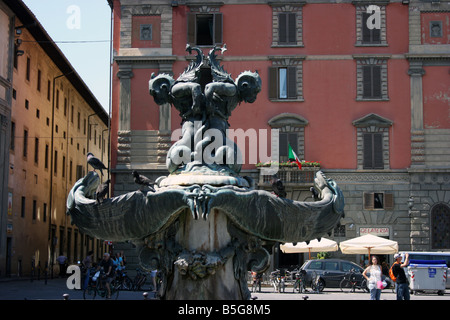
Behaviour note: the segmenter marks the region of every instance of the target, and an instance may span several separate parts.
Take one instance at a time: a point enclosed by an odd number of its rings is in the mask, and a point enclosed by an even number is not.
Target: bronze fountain
[[[241,168],[239,147],[227,137],[228,119],[232,111],[242,102],[253,103],[261,89],[261,79],[257,72],[244,71],[234,81],[217,60],[216,51],[224,52],[227,48],[214,47],[205,58],[200,48],[187,46],[187,51],[197,53],[196,57],[176,80],[167,74],[152,75],[149,84],[149,91],[158,105],[170,103],[179,111],[182,122],[182,137],[168,151],[166,163],[169,175],[157,179],[154,190],[139,190],[107,199],[99,203],[93,197],[101,178],[93,170],[73,186],[67,200],[67,211],[72,221],[83,233],[96,238],[120,242],[130,241],[137,245],[141,268],[150,269],[153,264],[161,271],[163,281],[158,296],[162,299],[205,299],[248,300],[251,296],[247,286],[247,271],[264,272],[269,266],[271,247],[276,243],[309,241],[331,233],[344,214],[344,198],[338,186],[320,171],[315,174],[314,187],[319,194],[318,201],[304,202],[282,198],[268,191],[256,189],[251,178],[239,176]],[[199,82],[199,72],[202,67],[210,68],[213,81],[202,88]]]

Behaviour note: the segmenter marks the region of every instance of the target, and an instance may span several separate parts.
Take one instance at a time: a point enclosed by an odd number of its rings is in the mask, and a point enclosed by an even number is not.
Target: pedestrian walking
[[[56,258],[58,259],[56,259],[59,265],[60,277],[64,277],[66,275],[67,263],[67,257],[62,254],[61,255]]]
[[[123,266],[125,267],[126,265],[126,258],[123,251],[124,250],[120,251],[120,255],[122,259]]]
[[[370,291],[370,300],[380,300],[382,285],[382,277],[381,279],[382,273],[381,266],[379,265],[377,256],[372,256],[371,263],[364,271],[363,273],[363,277],[367,279],[368,283],[368,287]],[[368,275],[366,274],[370,274],[370,278]]]
[[[85,258],[82,262],[83,267],[87,270],[91,268],[93,265],[93,252],[92,250],[88,252],[86,257]]]
[[[409,255],[407,252],[405,255],[405,259],[403,263],[401,262],[402,258],[401,254],[398,253],[394,255],[395,262],[392,267],[392,271],[396,279],[397,284],[396,289],[397,300],[410,300],[409,282],[404,270],[409,264]]]
[[[153,290],[151,291],[156,292],[158,288],[157,287],[157,279],[158,270],[157,268],[158,264],[158,260],[154,258],[151,261],[151,271],[150,276],[152,281],[153,289]]]

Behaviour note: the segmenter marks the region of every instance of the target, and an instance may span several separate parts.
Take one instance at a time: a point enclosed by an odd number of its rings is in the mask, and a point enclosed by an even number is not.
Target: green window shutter
[[[368,133],[370,134],[364,134],[363,137],[363,168],[365,169],[369,169],[373,168],[373,143],[372,134]]]
[[[278,29],[279,31],[279,44],[296,44],[297,39],[296,34],[297,34],[296,29],[296,14],[294,13],[281,13],[278,15],[279,21]]]
[[[364,98],[368,98],[372,97],[372,73],[371,66],[364,66],[362,67],[363,75],[363,96]]]
[[[382,134],[376,133],[378,134],[373,134],[373,168],[378,169],[383,169],[384,167],[383,154],[383,138]]]
[[[363,135],[363,169],[384,169],[383,148],[383,135],[380,133],[367,133]]]
[[[381,89],[381,66],[375,65],[368,66],[362,66],[363,78],[363,98],[381,98],[382,94]]]
[[[393,194],[389,193],[385,193],[384,196],[384,209],[387,210],[393,210],[394,208],[394,199]]]
[[[370,210],[374,209],[374,193],[364,193],[363,195],[364,209]]]
[[[214,44],[218,45],[223,43],[223,14],[221,13],[217,13],[215,14],[214,15]]]
[[[188,13],[187,16],[187,40],[188,44],[192,45],[192,46],[196,45],[196,14],[194,13]]]
[[[290,13],[288,14],[287,15],[287,28],[288,38],[287,36],[288,43],[292,44],[296,44],[296,20],[296,14],[294,13]]]
[[[293,99],[297,98],[297,68],[295,67],[288,67],[287,70],[287,83],[288,97],[289,99]]]
[[[278,68],[276,67],[269,67],[269,99],[277,99],[278,97]]]
[[[381,66],[372,66],[372,97],[377,98],[381,98],[382,94],[381,93]]]
[[[279,156],[282,157],[288,157],[288,134],[286,133],[281,133],[280,131],[279,136]]]
[[[362,42],[366,44],[374,44],[381,43],[381,30],[376,28],[372,29],[367,28],[367,22],[368,18],[373,14],[364,12],[362,14],[362,27],[361,25],[362,33]]]
[[[287,31],[288,33],[287,26],[287,14],[283,13],[280,13],[278,16],[279,20],[279,24],[278,28],[279,34],[279,42],[280,44],[284,44],[287,43]]]

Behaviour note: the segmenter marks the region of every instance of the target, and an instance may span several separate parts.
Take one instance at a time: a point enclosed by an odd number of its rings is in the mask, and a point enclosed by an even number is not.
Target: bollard
[[[46,261],[45,264],[44,277],[44,281],[45,285],[47,285],[48,273],[48,261]]]
[[[33,282],[35,274],[35,261],[36,260],[32,259],[31,264],[31,270],[30,281]]]
[[[63,294],[63,299],[65,300],[69,300],[69,294],[65,293],[67,294]]]
[[[148,300],[148,292],[144,292],[143,294],[144,300]]]
[[[40,261],[38,261],[37,274],[37,279],[39,282],[40,278],[41,270],[41,265]]]

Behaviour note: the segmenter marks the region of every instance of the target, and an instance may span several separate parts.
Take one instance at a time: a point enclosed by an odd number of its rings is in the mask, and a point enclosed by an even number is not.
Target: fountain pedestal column
[[[188,209],[180,217],[180,225],[175,237],[176,241],[183,249],[175,263],[172,279],[168,279],[165,298],[170,300],[195,299],[240,300],[244,299],[241,290],[239,280],[235,276],[233,264],[235,249],[232,243],[232,238],[227,227],[228,223],[226,215],[219,210],[214,210],[208,216],[207,220],[201,219],[195,220]]]

